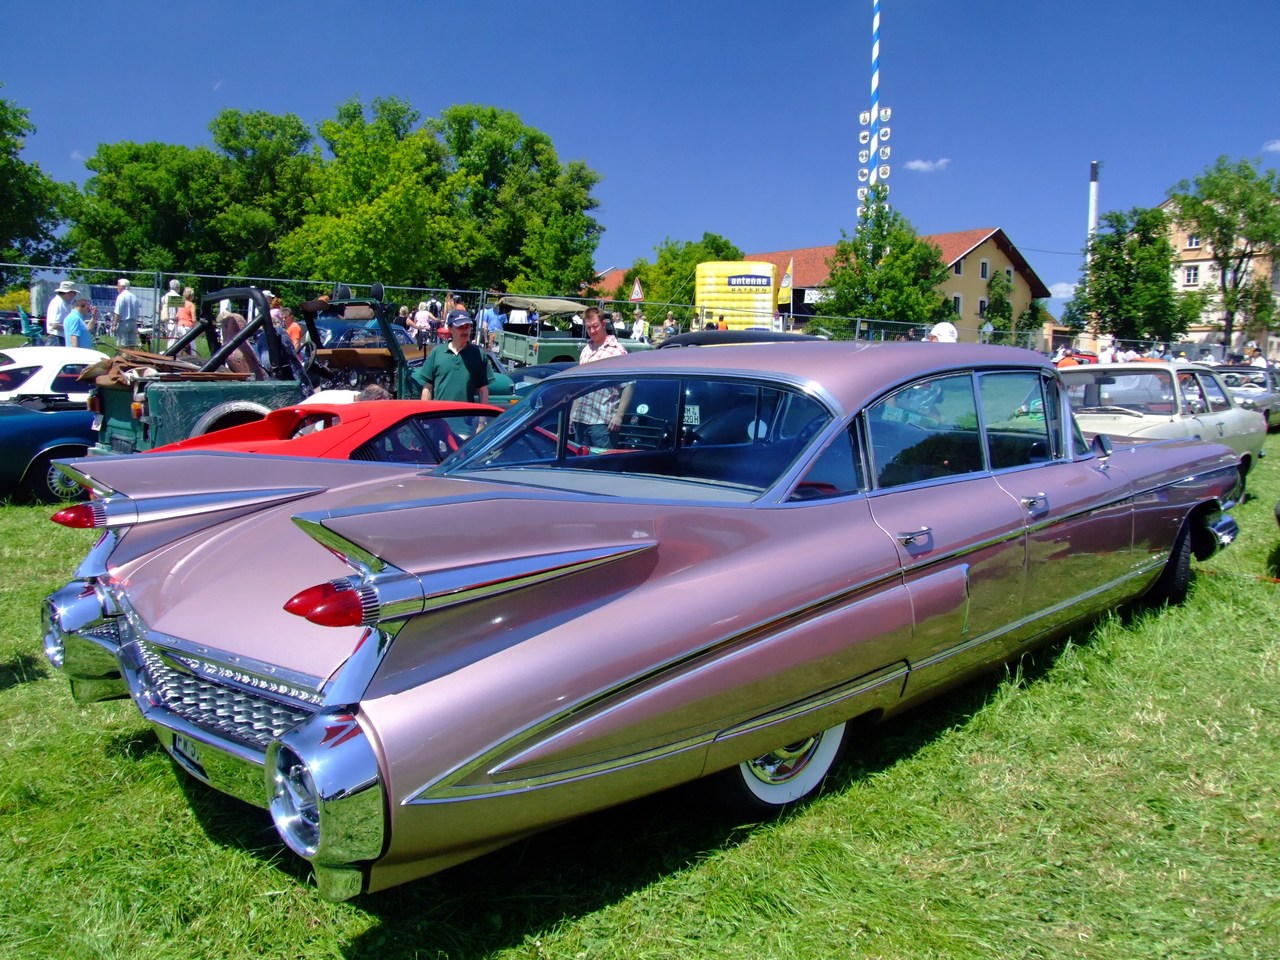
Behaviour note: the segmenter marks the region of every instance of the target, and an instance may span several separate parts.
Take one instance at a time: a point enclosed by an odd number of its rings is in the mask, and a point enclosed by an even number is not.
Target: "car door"
[[[1033,371],[981,373],[978,379],[985,442],[996,483],[1020,505],[1027,532],[1027,571],[1023,589],[1021,640],[1026,641],[1068,623],[1087,604],[1090,610],[1106,603],[1100,597],[1122,594],[1133,563],[1133,493],[1127,477],[1096,458],[1082,440],[1077,440],[1058,381]]]
[[[900,389],[869,407],[862,418],[871,462],[872,491],[867,499],[875,521],[895,543],[913,607],[914,631],[906,655],[911,668],[907,697],[958,678],[989,660],[1006,632],[1017,625],[1021,615],[1026,553],[1023,507],[993,477],[986,465],[971,373],[963,372],[923,379]]]
[[[1257,411],[1247,411],[1235,404],[1216,374],[1206,370],[1199,370],[1189,374],[1196,380],[1198,394],[1201,398],[1201,409],[1195,416],[1201,427],[1201,439],[1212,442],[1220,442],[1229,445],[1240,455],[1255,452],[1261,447],[1262,428]]]

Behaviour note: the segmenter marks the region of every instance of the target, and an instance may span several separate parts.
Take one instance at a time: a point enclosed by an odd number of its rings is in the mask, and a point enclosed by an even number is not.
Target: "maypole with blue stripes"
[[[890,167],[887,162],[890,155],[890,148],[887,144],[891,129],[886,125],[892,115],[888,107],[881,109],[879,102],[880,0],[872,0],[873,10],[871,109],[860,113],[859,120],[863,128],[859,134],[860,149],[858,156],[861,166],[858,172],[859,179],[857,216],[861,220],[867,213],[865,202],[872,189],[889,175]]]
[[[869,161],[869,174],[870,186],[874,187],[878,183],[877,158],[879,143],[879,64],[880,38],[880,0],[873,0],[873,21],[871,95]]]

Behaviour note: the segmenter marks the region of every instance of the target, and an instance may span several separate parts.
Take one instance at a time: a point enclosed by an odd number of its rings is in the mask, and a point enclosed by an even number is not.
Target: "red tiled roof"
[[[626,272],[623,268],[612,267],[598,274],[590,286],[594,289],[604,294],[610,293],[622,283]]]
[[[993,240],[1027,279],[1034,297],[1042,299],[1051,296],[1048,288],[1035,273],[1022,255],[999,228],[980,228],[972,230],[921,236],[940,249],[943,262],[949,267],[988,239]],[[798,288],[821,287],[830,275],[827,260],[835,255],[835,245],[750,254],[745,256],[744,260],[774,263],[780,278],[794,256],[793,286]]]

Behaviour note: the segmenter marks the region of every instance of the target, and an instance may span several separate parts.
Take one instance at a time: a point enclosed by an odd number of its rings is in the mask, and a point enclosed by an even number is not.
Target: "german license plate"
[[[198,769],[201,767],[199,756],[199,746],[197,742],[181,734],[175,733],[173,737],[173,753]]]

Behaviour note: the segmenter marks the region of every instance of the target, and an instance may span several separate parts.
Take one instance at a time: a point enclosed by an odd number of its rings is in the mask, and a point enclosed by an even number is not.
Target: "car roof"
[[[926,342],[811,341],[716,346],[712,349],[684,349],[645,351],[600,361],[561,373],[559,377],[587,377],[605,372],[668,373],[679,375],[698,373],[773,377],[813,386],[817,392],[823,389],[845,413],[857,409],[892,386],[933,373],[947,370],[1015,367],[1053,372],[1052,364],[1040,354],[1022,348],[972,344],[950,344]]]
[[[0,348],[0,354],[11,359],[14,365],[19,365],[79,362],[94,362],[109,356],[101,351],[80,347],[54,346],[22,346],[6,348]]]

